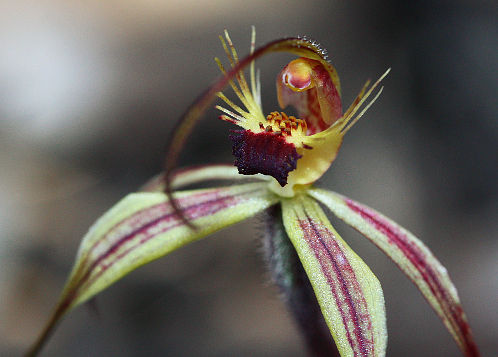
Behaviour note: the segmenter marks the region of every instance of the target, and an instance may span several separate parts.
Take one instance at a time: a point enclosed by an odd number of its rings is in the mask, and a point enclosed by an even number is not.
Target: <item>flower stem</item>
[[[49,338],[60,319],[66,310],[66,306],[59,306],[53,313],[50,319],[37,339],[25,354],[24,357],[33,357],[37,356]]]

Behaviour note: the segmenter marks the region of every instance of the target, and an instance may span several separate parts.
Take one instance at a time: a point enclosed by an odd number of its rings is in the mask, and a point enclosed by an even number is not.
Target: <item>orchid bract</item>
[[[273,274],[277,283],[289,297],[299,288],[292,282],[297,278],[288,261],[294,258],[318,304],[316,309],[328,328],[326,339],[334,343],[340,356],[384,356],[386,352],[387,334],[383,292],[379,281],[362,259],[352,250],[330,223],[322,206],[360,232],[388,256],[414,283],[441,319],[466,357],[479,355],[455,288],[445,269],[426,246],[411,233],[369,207],[337,193],[315,187],[314,183],[328,170],[338,153],[344,137],[382,92],[376,89],[389,70],[371,85],[368,81],[347,110],[343,110],[339,77],[320,46],[306,38],[287,38],[274,41],[256,49],[254,28],[249,55],[240,60],[227,32],[220,38],[229,63],[228,68],[216,59],[223,76],[196,100],[181,119],[170,139],[164,174],[155,178],[140,192],[126,196],[99,219],[82,240],[74,266],[52,316],[43,332],[28,354],[35,356],[63,315],[94,296],[136,268],[221,229],[266,211],[269,222],[266,235]],[[222,113],[220,119],[236,125],[230,133],[235,165],[210,165],[174,171],[183,145],[202,114],[217,97],[225,104],[217,107]],[[265,113],[262,108],[259,74],[255,68],[255,59],[272,52],[288,52],[298,57],[285,66],[277,76],[276,85],[280,109]],[[184,186],[208,180],[231,180],[231,185],[205,189],[179,190]],[[222,91],[229,85],[241,103],[232,102]],[[281,111],[292,105],[297,113],[296,118]],[[308,338],[308,349],[313,356],[316,351],[312,338]],[[248,76],[243,72],[248,66]]]

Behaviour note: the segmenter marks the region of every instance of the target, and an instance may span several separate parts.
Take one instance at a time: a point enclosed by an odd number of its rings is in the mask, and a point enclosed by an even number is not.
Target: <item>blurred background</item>
[[[219,75],[212,57],[224,55],[217,37],[227,27],[241,55],[248,53],[251,24],[256,26],[259,44],[288,35],[310,35],[328,49],[330,58],[341,76],[344,103],[347,107],[367,78],[376,78],[391,66],[382,96],[347,136],[340,155],[320,184],[377,208],[422,238],[450,271],[484,357],[498,352],[498,266],[497,105],[497,7],[493,1],[279,1],[181,1],[177,0],[39,1],[20,0],[0,3],[0,289],[0,356],[19,356],[35,338],[46,321],[72,265],[80,239],[94,220],[126,193],[132,192],[161,169],[166,138],[176,120],[191,102]],[[97,297],[95,309],[85,305],[66,316],[41,355],[45,356],[134,356],[157,355],[180,356],[303,356],[306,352],[296,329],[268,278],[262,260],[257,219],[228,229],[137,270]],[[460,354],[451,337],[414,287],[389,260],[352,230],[337,222],[337,229],[377,274],[385,290],[389,335],[388,356],[456,356]],[[186,148],[182,164],[230,162],[229,124],[217,120],[217,112],[209,111]],[[276,54],[261,60],[264,111],[277,110],[274,82],[276,74],[291,57]]]

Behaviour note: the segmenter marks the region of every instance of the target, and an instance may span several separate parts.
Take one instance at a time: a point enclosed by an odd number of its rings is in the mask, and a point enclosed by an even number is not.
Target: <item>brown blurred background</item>
[[[251,25],[256,25],[259,44],[287,35],[310,35],[326,48],[342,79],[344,104],[348,106],[365,80],[378,77],[387,67],[393,67],[380,99],[347,137],[341,153],[321,184],[379,209],[421,237],[450,271],[484,356],[496,355],[498,323],[497,158],[497,12],[493,1],[294,1],[181,1],[177,0],[39,1],[19,0],[0,4],[0,356],[19,356],[33,340],[47,318],[70,269],[81,237],[94,220],[115,202],[161,170],[165,140],[172,125],[190,103],[219,74],[212,58],[223,54],[217,36],[227,27],[241,55],[248,52]],[[228,229],[136,271],[97,297],[95,309],[84,305],[66,317],[41,355],[45,356],[302,356],[306,353],[292,321],[267,278],[260,254],[258,219]],[[410,282],[379,252],[352,230],[337,222],[337,228],[377,274],[385,290],[389,333],[388,356],[458,356],[458,351],[449,334]],[[231,161],[228,125],[217,120],[213,109],[198,128],[185,153],[182,164]],[[276,109],[274,82],[276,73],[290,57],[277,54],[261,60],[264,112]]]

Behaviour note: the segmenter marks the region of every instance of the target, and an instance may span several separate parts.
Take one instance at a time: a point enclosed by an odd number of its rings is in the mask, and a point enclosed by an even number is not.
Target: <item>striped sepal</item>
[[[319,189],[311,189],[309,194],[324,204],[338,217],[357,230],[369,239],[395,262],[399,267],[415,284],[429,303],[440,317],[466,356],[480,356],[473,338],[471,330],[459,300],[456,289],[450,279],[446,269],[441,264],[432,253],[418,238],[389,219],[372,209],[339,194]]]
[[[136,268],[220,229],[248,218],[276,203],[278,199],[272,194],[268,192],[264,183],[251,183],[242,185],[228,187],[177,192],[175,196],[186,217],[193,222],[198,229],[194,230],[185,225],[172,208],[164,193],[137,193],[128,195],[107,212],[92,226],[80,245],[75,264],[52,316],[38,339],[26,355],[35,356],[62,316],[76,306],[86,301]]]
[[[267,191],[264,184],[255,183],[228,187],[178,192],[175,196],[184,213],[199,229],[193,230],[186,226],[177,216],[163,193],[137,193],[128,195],[97,221],[81,242],[75,266],[67,283],[64,293],[70,307],[77,305],[91,297],[128,273],[140,266],[158,258],[186,244],[201,238],[217,230],[252,216],[268,207],[276,201]]]
[[[379,281],[362,260],[351,249],[342,239],[334,229],[317,203],[312,199],[304,195],[293,199],[283,201],[283,219],[286,230],[298,254],[315,292],[323,314],[338,348],[341,356],[384,356],[387,342],[384,301],[382,290]]]

